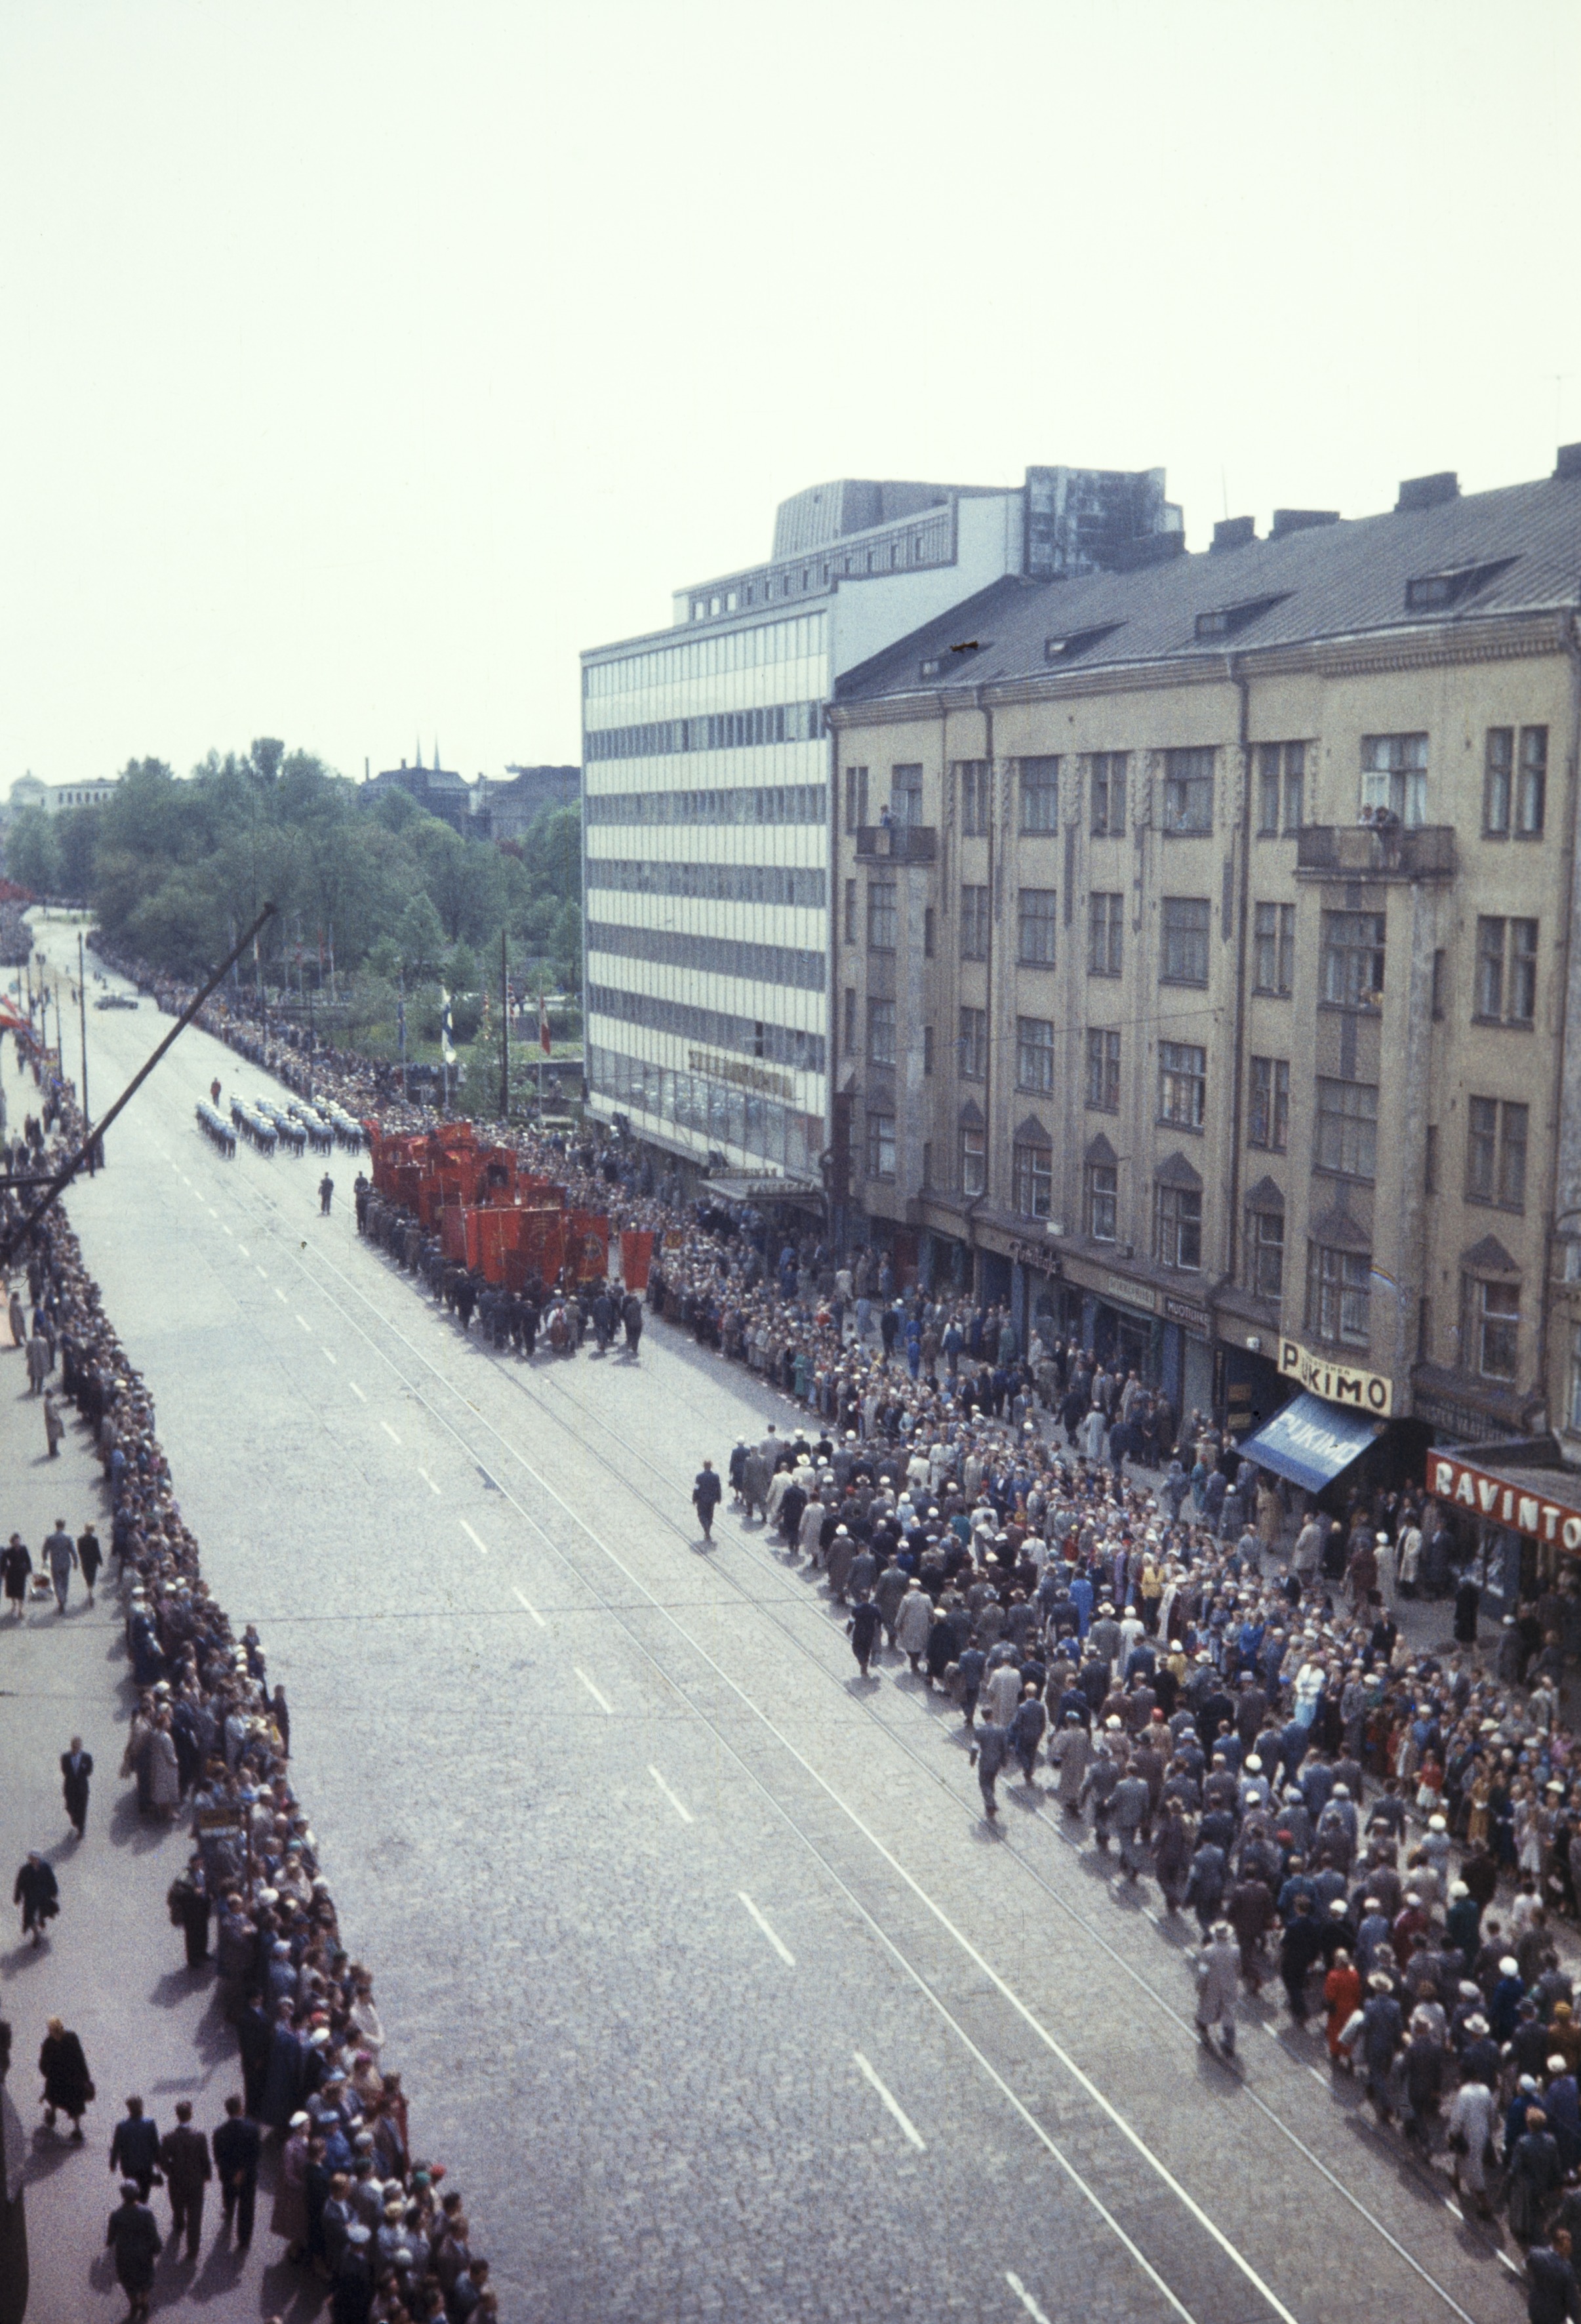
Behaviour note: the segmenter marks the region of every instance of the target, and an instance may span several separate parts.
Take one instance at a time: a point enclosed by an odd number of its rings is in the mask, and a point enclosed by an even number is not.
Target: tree
[[[551,949],[565,991],[574,992],[580,991],[582,977],[582,916],[579,905],[568,899],[561,908],[555,920]]]
[[[74,899],[87,899],[92,893],[100,810],[78,808],[56,816],[60,862],[60,885],[63,892]]]
[[[427,979],[437,974],[446,954],[446,931],[431,898],[421,890],[410,900],[396,927],[395,937],[404,972],[409,980]]]
[[[17,811],[5,839],[6,875],[39,897],[60,893],[62,880],[61,849],[55,818],[39,807],[27,807]]]

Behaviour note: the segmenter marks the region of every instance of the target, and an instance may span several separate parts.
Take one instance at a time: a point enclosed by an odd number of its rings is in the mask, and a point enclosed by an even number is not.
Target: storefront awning
[[[1374,1440],[1380,1425],[1374,1418],[1347,1411],[1309,1393],[1301,1393],[1241,1447],[1244,1457],[1316,1493],[1355,1461]]]

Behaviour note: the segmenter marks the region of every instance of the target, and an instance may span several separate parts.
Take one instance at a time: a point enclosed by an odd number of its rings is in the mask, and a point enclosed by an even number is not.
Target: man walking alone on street
[[[234,2217],[238,2250],[246,2251],[253,2236],[262,2133],[257,2124],[245,2118],[242,2096],[233,2094],[225,2100],[226,2118],[213,2133],[211,2142],[224,2209],[225,2227],[229,2232]]]
[[[198,2251],[206,2187],[212,2176],[208,2144],[201,2133],[191,2126],[192,2105],[182,2099],[176,2106],[177,2126],[160,2144],[160,2162],[164,2173],[171,2206],[170,2243],[179,2244],[185,2227],[188,2258],[196,2259]]]
[[[63,1781],[63,1795],[69,1819],[79,1840],[84,1837],[89,1797],[89,1783],[94,1768],[93,1757],[83,1749],[80,1736],[73,1736],[68,1753],[62,1755],[60,1762]]]
[[[722,1497],[721,1480],[710,1459],[704,1459],[702,1469],[695,1479],[692,1500],[697,1511],[704,1539],[711,1543],[713,1516]]]
[[[318,1184],[321,1216],[330,1216],[335,1183],[327,1170]]]
[[[76,1543],[65,1527],[63,1518],[58,1517],[55,1529],[46,1538],[42,1546],[57,1600],[59,1613],[64,1615],[72,1572],[78,1563]]]
[[[116,2276],[130,2302],[127,2324],[140,2324],[149,2314],[154,2273],[154,2263],[163,2245],[152,2212],[142,2200],[139,2185],[130,2179],[121,2184],[121,2207],[110,2216],[105,2243],[114,2250]]]

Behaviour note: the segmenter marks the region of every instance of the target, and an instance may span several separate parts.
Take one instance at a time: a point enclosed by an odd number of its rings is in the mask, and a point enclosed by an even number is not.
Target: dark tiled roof
[[[1581,476],[1530,483],[1458,498],[1420,511],[1390,513],[1318,526],[1229,549],[1177,556],[1140,570],[1039,585],[1014,577],[997,584],[845,676],[836,692],[841,704],[956,685],[982,685],[1045,675],[1064,666],[1083,671],[1153,661],[1220,659],[1227,653],[1328,639],[1448,626],[1494,615],[1575,605],[1581,597]],[[1442,611],[1407,607],[1407,584],[1415,579],[1489,567],[1496,569]],[[1198,617],[1259,607],[1225,634],[1199,639]],[[1068,662],[1050,659],[1051,637],[1079,641]],[[945,665],[936,676],[922,677],[922,663],[937,657]],[[975,640],[976,651],[951,650]]]

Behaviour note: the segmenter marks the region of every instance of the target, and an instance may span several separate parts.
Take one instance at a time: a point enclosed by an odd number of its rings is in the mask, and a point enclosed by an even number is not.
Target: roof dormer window
[[[1406,583],[1405,605],[1408,611],[1444,611],[1476,595],[1519,560],[1512,557],[1411,577]]]
[[[1262,615],[1284,601],[1290,592],[1271,595],[1198,613],[1195,619],[1195,637],[1200,641],[1210,641],[1234,635],[1249,625]]]

